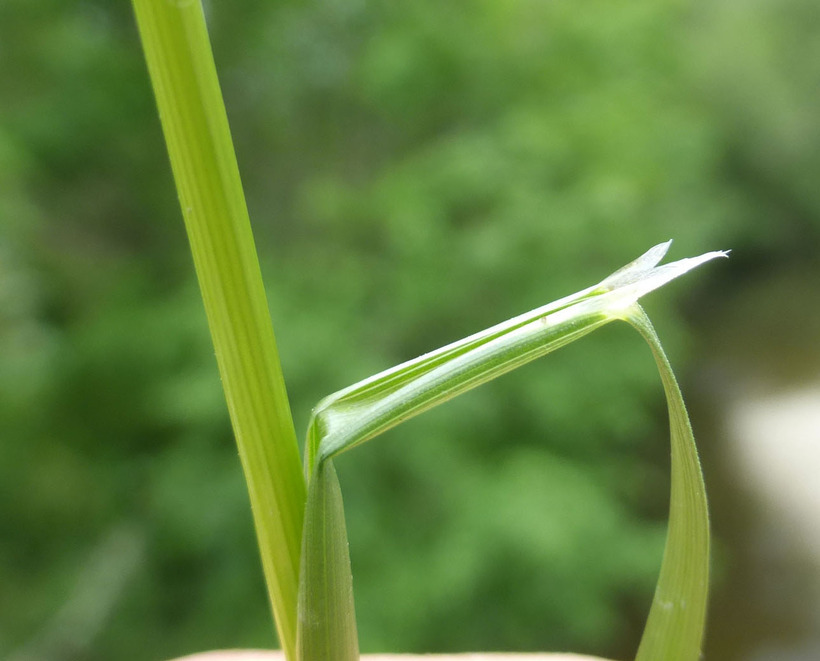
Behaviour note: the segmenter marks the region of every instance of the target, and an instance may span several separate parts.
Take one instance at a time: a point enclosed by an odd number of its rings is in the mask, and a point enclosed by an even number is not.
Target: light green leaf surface
[[[159,111],[231,419],[249,491],[264,571],[281,643],[290,660],[295,658],[297,597],[305,488],[298,448],[240,178],[200,1],[132,0]]]
[[[325,398],[314,410],[308,430],[305,465],[310,479],[306,522],[322,520],[313,508],[324,507],[325,515],[340,516],[342,521],[324,521],[314,541],[326,545],[322,553],[306,542],[303,548],[300,594],[310,598],[312,612],[300,614],[300,624],[312,622],[310,631],[300,629],[300,641],[316,635],[309,649],[327,650],[355,635],[355,617],[349,597],[353,587],[342,580],[350,575],[340,493],[334,487],[332,507],[328,508],[325,464],[333,457],[438,404],[565,345],[614,320],[627,320],[643,334],[654,351],[667,395],[672,427],[672,488],[669,534],[658,588],[637,661],[696,661],[700,653],[708,580],[708,520],[704,488],[691,429],[675,379],[656,336],[637,301],[642,296],[703,263],[727,253],[713,252],[658,267],[671,242],[659,245],[594,286],[507,321],[381,373]],[[299,655],[302,661],[354,661],[359,655],[351,644],[330,656]],[[335,623],[315,627],[311,617],[319,613]]]
[[[621,319],[640,297],[709,260],[726,255],[718,251],[657,267],[671,241],[654,247],[636,260],[595,285],[373,376],[325,398],[315,408],[309,425],[306,468],[310,472],[315,461],[326,459],[363,442],[407,419],[498,376],[559,348],[616,319]]]
[[[670,509],[667,539],[661,571],[646,627],[639,648],[636,661],[695,661],[699,658],[705,623],[709,574],[709,520],[706,493],[695,441],[681,392],[654,328],[644,311],[636,304],[626,318],[644,337],[651,347],[665,390],[669,415],[671,442],[671,486]]]
[[[302,552],[302,573],[300,582],[297,648],[298,659],[308,661],[352,661],[359,658],[358,640],[355,618],[352,581],[341,491],[332,460],[317,465],[309,484]]]

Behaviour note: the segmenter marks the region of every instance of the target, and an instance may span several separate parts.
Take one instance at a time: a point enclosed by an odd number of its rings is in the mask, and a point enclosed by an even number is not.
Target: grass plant
[[[672,472],[669,531],[657,589],[636,659],[640,661],[694,661],[699,657],[705,619],[708,578],[709,535],[706,496],[692,432],[678,385],[652,325],[638,302],[641,297],[707,261],[726,254],[718,251],[658,267],[670,244],[660,244],[598,284],[385,371],[323,399],[313,411],[301,462],[229,128],[199,0],[133,0],[232,422],[248,486],[268,590],[282,647],[288,661],[354,661],[359,656],[342,495],[332,461],[337,455],[434,406],[580,338],[613,320],[632,324],[648,342],[656,361],[666,394],[671,428]]]

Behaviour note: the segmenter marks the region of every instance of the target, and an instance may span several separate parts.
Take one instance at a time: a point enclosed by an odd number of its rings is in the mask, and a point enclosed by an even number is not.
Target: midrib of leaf
[[[305,485],[291,415],[236,160],[200,1],[132,0],[150,72],[235,436],[246,478],[269,593],[282,646],[290,660],[295,658],[298,579],[305,497]]]

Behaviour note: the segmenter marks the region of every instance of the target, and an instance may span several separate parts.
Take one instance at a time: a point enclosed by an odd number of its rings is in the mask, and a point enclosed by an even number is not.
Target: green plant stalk
[[[280,641],[288,659],[295,659],[299,565],[306,490],[298,448],[239,173],[200,1],[132,0],[159,111],[236,440],[248,487],[264,570]]]

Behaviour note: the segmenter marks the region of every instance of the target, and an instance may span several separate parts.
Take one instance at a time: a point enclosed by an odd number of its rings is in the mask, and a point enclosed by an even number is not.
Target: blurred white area
[[[797,552],[804,557],[813,558],[814,567],[809,570],[801,601],[817,624],[814,635],[797,643],[771,642],[756,651],[750,661],[817,661],[820,657],[820,381],[796,389],[768,391],[762,387],[747,391],[729,404],[727,409],[728,445],[731,460],[737,467],[743,489],[759,501],[756,508],[760,515],[754,551],[769,568],[766,590],[772,601],[793,601],[795,596],[786,585],[778,585],[778,567],[786,556]]]
[[[820,555],[820,383],[802,388],[779,393],[748,395],[733,403],[728,412],[731,449],[742,472],[754,483],[755,489],[768,501],[775,516],[781,517],[792,533],[805,541]]]

